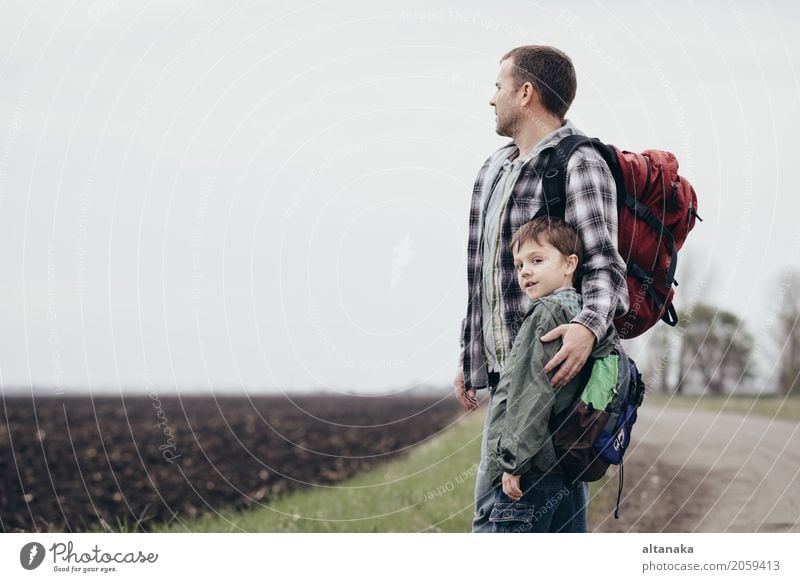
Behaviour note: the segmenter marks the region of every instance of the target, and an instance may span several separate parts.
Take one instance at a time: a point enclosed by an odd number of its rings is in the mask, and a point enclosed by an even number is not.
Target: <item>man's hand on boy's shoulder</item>
[[[502,476],[502,485],[504,494],[513,500],[518,501],[522,496],[522,492],[520,488],[520,476],[511,474],[504,472]]]
[[[562,346],[545,366],[544,371],[549,374],[558,367],[558,371],[552,379],[551,384],[558,389],[571,381],[582,369],[593,349],[597,338],[591,330],[579,323],[566,323],[558,326],[542,336],[540,341],[549,342],[561,337],[563,342]]]

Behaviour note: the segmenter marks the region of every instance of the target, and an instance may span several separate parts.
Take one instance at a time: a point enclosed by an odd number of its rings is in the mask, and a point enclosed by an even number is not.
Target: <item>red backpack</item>
[[[660,319],[673,327],[679,320],[673,305],[674,289],[678,284],[674,277],[677,265],[677,253],[698,218],[696,194],[691,184],[678,174],[678,162],[672,153],[658,150],[647,150],[639,154],[620,150],[616,147],[582,135],[572,135],[563,139],[555,146],[544,170],[543,184],[545,203],[540,213],[563,218],[566,199],[566,171],[568,160],[578,146],[590,144],[605,160],[616,183],[618,215],[618,250],[627,266],[627,284],[630,306],[628,313],[614,321],[617,332],[624,340],[636,337],[652,327]]]

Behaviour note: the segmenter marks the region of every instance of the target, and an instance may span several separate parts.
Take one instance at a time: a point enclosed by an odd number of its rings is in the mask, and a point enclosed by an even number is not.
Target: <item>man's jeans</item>
[[[488,473],[488,427],[493,399],[490,393],[485,419],[481,447],[481,457],[476,477],[475,496],[475,510],[473,518],[472,531],[476,533],[490,533],[494,530],[490,518],[495,502],[495,490],[492,486]],[[573,514],[569,531],[573,533],[584,533],[588,531],[587,517],[588,495],[588,483],[579,482],[571,486],[567,485],[572,500]]]

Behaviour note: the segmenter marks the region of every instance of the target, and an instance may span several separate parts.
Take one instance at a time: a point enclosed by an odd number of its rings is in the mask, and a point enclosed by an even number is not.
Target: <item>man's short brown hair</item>
[[[514,65],[512,74],[519,87],[526,82],[530,82],[539,92],[542,104],[546,110],[563,120],[576,95],[577,84],[575,70],[569,57],[559,50],[553,47],[540,45],[525,45],[513,49],[504,55],[500,62],[510,58]]]
[[[513,255],[523,244],[531,240],[539,244],[550,244],[566,257],[572,254],[577,255],[578,260],[575,272],[573,276],[573,285],[579,290],[580,278],[583,268],[582,244],[575,228],[562,219],[557,217],[543,216],[524,223],[513,236],[509,248]]]

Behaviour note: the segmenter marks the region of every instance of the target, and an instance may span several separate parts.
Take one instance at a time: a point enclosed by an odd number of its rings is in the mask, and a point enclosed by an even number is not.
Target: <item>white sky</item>
[[[419,383],[448,384],[456,368],[459,326],[466,304],[465,233],[472,182],[484,159],[506,140],[496,135],[490,100],[501,54],[518,44],[554,44],[572,56],[578,70],[579,94],[568,117],[588,133],[633,150],[655,147],[674,151],[697,189],[702,218],[685,247],[679,305],[697,296],[740,314],[756,336],[771,312],[782,269],[800,263],[800,204],[791,172],[798,165],[799,93],[798,7],[789,2],[581,2],[473,2],[131,2],[97,0],[86,2],[5,2],[0,9],[0,258],[4,272],[0,348],[0,384],[3,388],[203,390],[313,388],[388,392]]]

